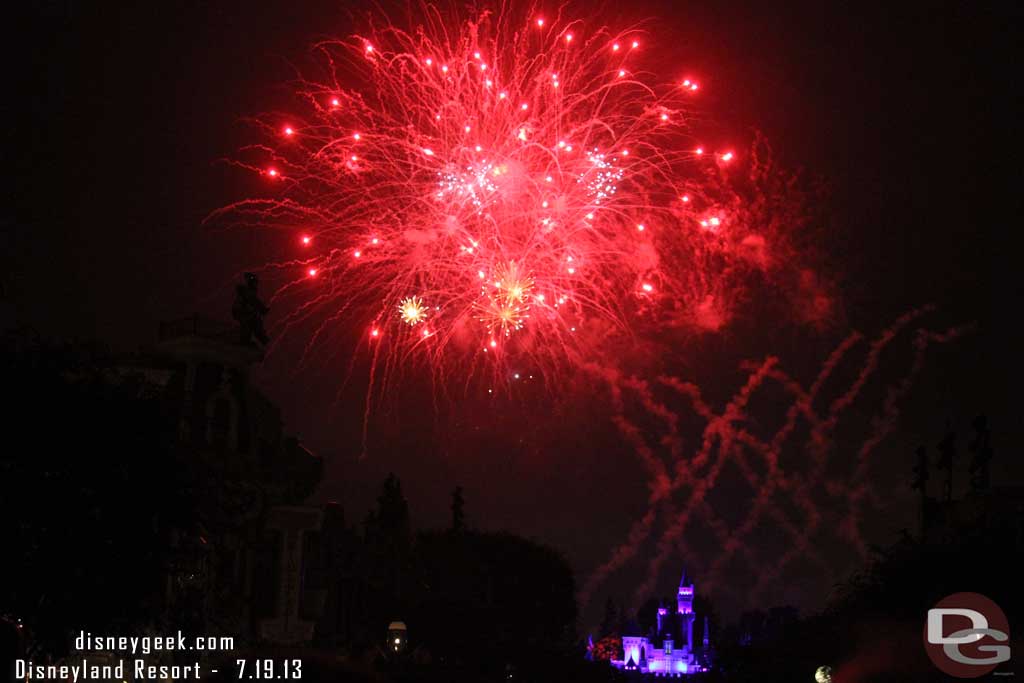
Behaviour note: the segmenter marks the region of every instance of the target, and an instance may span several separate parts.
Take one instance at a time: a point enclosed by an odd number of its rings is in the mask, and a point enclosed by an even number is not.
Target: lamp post
[[[393,621],[388,625],[387,650],[393,654],[401,654],[408,648],[408,630],[406,624],[400,621]]]

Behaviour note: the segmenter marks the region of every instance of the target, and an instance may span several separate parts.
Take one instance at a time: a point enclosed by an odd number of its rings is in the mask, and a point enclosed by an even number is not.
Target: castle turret
[[[694,615],[693,610],[694,584],[688,578],[684,569],[677,592],[677,612],[680,616],[682,634],[685,639],[687,652],[693,652],[693,625]]]
[[[694,584],[689,580],[684,569],[677,593],[677,612],[680,614],[693,614]]]

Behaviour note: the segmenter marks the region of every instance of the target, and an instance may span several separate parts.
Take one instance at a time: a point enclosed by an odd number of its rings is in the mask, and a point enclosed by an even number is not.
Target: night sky
[[[1020,89],[1019,61],[1020,10],[1012,3],[826,3],[802,1],[786,3],[708,3],[642,2],[600,13],[608,24],[651,18],[652,43],[666,45],[666,67],[682,64],[702,77],[706,106],[723,134],[748,139],[753,127],[764,132],[786,164],[822,177],[831,188],[823,248],[837,285],[842,310],[826,331],[793,331],[784,320],[759,320],[720,341],[698,343],[676,372],[694,377],[713,396],[728,397],[738,384],[738,361],[778,353],[789,370],[808,382],[831,348],[853,328],[874,336],[909,308],[934,303],[936,327],[974,322],[974,332],[931,356],[884,456],[893,480],[909,479],[911,445],[937,442],[947,417],[964,430],[977,412],[990,414],[997,453],[996,474],[1021,471],[1006,452],[1024,436],[1016,406],[1021,195],[1018,114],[1011,104]],[[352,3],[322,1],[97,3],[43,0],[22,4],[5,18],[4,175],[1,321],[6,325],[27,325],[51,337],[101,340],[127,351],[153,343],[158,322],[198,312],[227,319],[236,274],[271,257],[277,245],[258,233],[225,232],[200,225],[208,212],[249,192],[252,179],[217,161],[254,138],[239,119],[287,101],[286,80],[310,58],[306,47],[319,37],[348,35],[365,8]],[[435,409],[426,384],[412,382],[374,422],[367,455],[362,455],[360,374],[338,394],[344,362],[322,374],[296,367],[295,356],[282,351],[258,373],[266,392],[282,406],[288,426],[330,463],[320,498],[341,500],[353,521],[359,521],[385,473],[401,475],[418,525],[445,524],[449,491],[456,482],[465,487],[471,523],[533,535],[563,550],[583,577],[605,558],[644,509],[644,478],[629,450],[615,435],[599,400],[578,400],[572,411],[544,408],[544,396],[528,396],[523,406],[507,401]],[[781,588],[772,598],[814,609],[822,596],[812,590]],[[914,523],[909,515],[876,528],[881,542]],[[623,573],[610,583],[611,592],[628,597],[630,577]],[[867,421],[880,402],[880,389],[860,407]],[[677,559],[658,583],[667,589],[684,557]],[[910,514],[903,499],[891,508]],[[906,359],[891,359],[895,373]]]

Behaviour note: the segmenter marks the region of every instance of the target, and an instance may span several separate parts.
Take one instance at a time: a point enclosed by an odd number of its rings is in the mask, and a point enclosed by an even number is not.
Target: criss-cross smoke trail
[[[747,367],[747,380],[719,410],[706,403],[698,386],[672,376],[660,376],[654,383],[622,376],[593,365],[590,370],[609,386],[617,412],[615,423],[648,472],[648,511],[633,524],[623,542],[613,550],[608,560],[591,574],[580,592],[584,604],[613,573],[636,561],[644,563],[643,580],[636,583],[633,599],[638,602],[652,596],[665,563],[683,558],[702,577],[704,589],[739,592],[749,601],[773,586],[796,560],[813,562],[825,576],[834,577],[845,568],[832,565],[815,547],[815,536],[832,533],[866,558],[867,546],[861,527],[864,508],[875,503],[871,494],[872,455],[897,425],[901,404],[920,375],[932,347],[954,341],[972,329],[970,325],[933,330],[923,324],[931,306],[906,313],[868,344],[860,333],[852,333],[830,354],[810,384],[806,386],[783,370],[775,356]],[[852,458],[849,477],[829,476],[829,458],[842,458],[832,439],[849,408],[865,401],[862,390],[878,373],[882,354],[900,339],[910,343],[912,363],[896,381],[888,381],[881,406],[864,406],[876,414]],[[755,435],[748,427],[751,416],[745,411],[753,395],[772,382],[782,388],[790,400],[783,420],[768,437]],[[707,495],[715,490],[724,466],[734,464],[753,492],[749,500],[732,501],[733,506],[745,510],[738,522],[727,523],[708,503]],[[660,392],[687,400],[688,408],[705,422],[699,445],[693,452],[685,452],[676,426],[681,417]],[[788,549],[773,558],[757,554],[752,536],[764,521],[785,534]],[[847,385],[823,394],[837,367],[866,345],[864,357]],[[746,588],[729,587],[722,578],[724,566],[739,557],[757,578]],[[664,427],[664,434],[645,435],[626,415],[625,405],[632,400]],[[690,551],[685,534],[697,523],[707,526],[715,536],[715,550]],[[787,470],[779,463],[783,449],[794,449],[809,456],[806,466]],[[823,489],[839,506],[838,518],[821,510],[817,497]],[[777,496],[785,496],[802,517],[795,521],[775,501]],[[832,532],[824,524],[836,524]]]

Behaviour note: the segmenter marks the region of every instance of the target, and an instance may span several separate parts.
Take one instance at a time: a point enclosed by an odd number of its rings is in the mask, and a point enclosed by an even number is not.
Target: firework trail
[[[288,311],[277,332],[308,330],[307,355],[326,345],[338,328],[359,339],[372,364],[371,380],[382,392],[410,365],[426,366],[441,385],[453,377],[483,376],[491,385],[509,382],[511,361],[549,382],[598,358],[609,338],[640,338],[669,329],[721,330],[757,282],[795,280],[801,263],[794,236],[807,226],[789,183],[764,156],[763,143],[746,153],[703,145],[692,121],[701,86],[685,67],[665,68],[652,35],[638,29],[620,31],[531,9],[483,11],[466,20],[427,5],[409,10],[418,17],[405,28],[388,23],[350,40],[325,41],[315,46],[321,74],[296,81],[297,111],[255,119],[264,141],[244,149],[230,162],[256,175],[263,195],[238,201],[212,214],[210,221],[291,232],[295,253],[263,269],[277,286],[274,309]]]
[[[702,399],[699,387],[674,377],[661,376],[657,384],[689,400],[690,410],[705,421],[700,447],[691,455],[679,455],[676,448],[664,448],[667,458],[651,447],[621,410],[629,401],[623,390],[637,393],[635,400],[652,416],[670,426],[665,444],[677,444],[679,437],[670,409],[649,384],[607,373],[597,375],[604,382],[613,383],[614,406],[620,410],[616,424],[650,471],[665,467],[665,459],[674,463],[674,473],[667,483],[661,474],[650,480],[649,510],[630,529],[627,538],[589,578],[580,594],[583,602],[614,572],[636,559],[647,544],[654,543],[643,581],[636,587],[634,598],[641,601],[653,593],[664,563],[688,548],[684,535],[696,522],[708,526],[715,538],[715,551],[687,554],[709,589],[731,590],[721,578],[726,564],[740,556],[757,577],[744,592],[749,600],[773,588],[785,571],[797,561],[809,561],[828,577],[840,571],[815,550],[815,537],[830,533],[825,525],[836,521],[833,514],[822,511],[814,495],[824,489],[843,508],[834,533],[863,557],[868,553],[861,529],[865,504],[874,503],[869,486],[871,455],[897,425],[900,402],[907,396],[923,369],[930,347],[952,342],[971,330],[969,325],[940,330],[920,328],[912,332],[912,363],[904,376],[886,389],[880,414],[872,420],[870,431],[858,448],[850,477],[840,480],[826,470],[830,459],[836,457],[831,440],[846,411],[857,402],[867,382],[877,374],[882,354],[933,309],[925,306],[902,316],[870,343],[860,367],[843,389],[819,412],[823,389],[841,363],[863,342],[863,335],[853,332],[831,353],[808,388],[782,370],[776,357],[745,366],[749,374],[746,382],[718,413]],[[792,398],[782,423],[768,438],[758,438],[744,426],[750,421],[745,409],[753,394],[770,383],[777,384]],[[716,488],[725,463],[734,464],[753,492],[741,520],[730,525],[706,501],[707,494]],[[751,537],[766,519],[786,536],[788,548],[777,557],[758,557],[751,551]],[[779,464],[780,456],[788,445],[808,454],[811,466],[789,472]],[[786,496],[802,516],[797,524],[779,508],[777,496]],[[807,428],[804,442],[791,445],[801,423]]]

